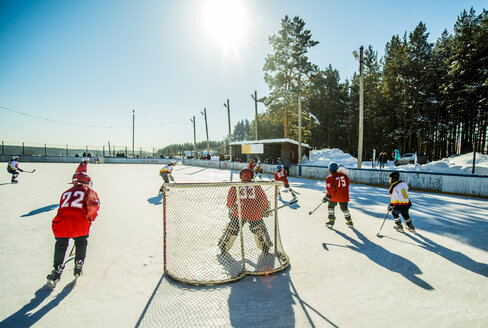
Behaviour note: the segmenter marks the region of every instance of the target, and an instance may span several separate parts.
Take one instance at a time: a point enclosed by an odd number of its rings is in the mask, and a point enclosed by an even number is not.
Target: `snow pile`
[[[411,164],[399,166],[395,166],[393,161],[388,161],[385,166],[385,169],[396,169],[404,171],[413,171],[436,172],[460,174],[472,174],[473,152],[465,154],[449,156],[449,158],[445,158],[438,161],[430,162],[424,165],[418,165]],[[323,166],[327,167],[332,161],[350,168],[357,168],[357,158],[350,155],[337,148],[332,149],[312,150],[310,153],[310,159],[302,163],[306,165]],[[488,155],[484,155],[480,153],[476,153],[475,169],[475,173],[481,175],[488,175]],[[371,161],[362,161],[362,168],[373,168]],[[379,164],[375,163],[375,168],[379,168]]]
[[[331,162],[335,162],[343,165],[346,167],[357,167],[357,159],[349,154],[345,153],[342,150],[335,148],[331,149],[314,150],[310,152],[310,159],[302,162],[305,165],[328,166]]]

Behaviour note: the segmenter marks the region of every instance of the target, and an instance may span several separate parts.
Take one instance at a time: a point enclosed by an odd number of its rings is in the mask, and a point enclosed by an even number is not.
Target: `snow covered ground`
[[[60,195],[66,189],[77,164],[21,163],[21,168],[37,172],[21,174],[18,185],[12,185],[6,171],[0,172],[0,327],[336,327],[485,327],[488,320],[488,201],[484,199],[420,192],[411,192],[413,204],[411,213],[418,235],[393,231],[391,215],[383,226],[381,237],[376,236],[384,219],[389,198],[387,188],[352,184],[350,207],[356,230],[347,229],[341,211],[336,207],[337,223],[334,231],[324,227],[328,208],[321,206],[312,216],[307,213],[319,205],[325,189],[324,181],[302,178],[290,178],[291,187],[298,193],[299,203],[279,211],[281,236],[284,248],[290,258],[291,267],[275,275],[263,277],[247,277],[233,283],[208,287],[197,287],[179,284],[163,276],[162,255],[162,200],[158,192],[161,182],[158,165],[90,164],[88,171],[102,202],[99,216],[92,226],[83,276],[74,285],[72,273],[73,261],[69,261],[59,284],[52,292],[46,285],[46,275],[51,271],[54,241],[51,230],[51,221],[56,212]],[[237,181],[239,172],[177,165],[173,174],[177,182]],[[201,208],[202,204],[187,204],[189,211]],[[283,191],[284,201],[292,197]]]
[[[465,154],[456,155],[437,161],[429,162],[423,165],[415,165],[411,164],[398,166],[394,165],[393,161],[388,161],[384,169],[407,170],[414,171],[437,172],[447,173],[472,174],[473,152]],[[302,163],[306,165],[328,166],[329,162],[336,162],[350,168],[357,168],[357,158],[336,148],[330,149],[315,150],[310,152],[310,159]],[[484,155],[480,153],[476,153],[475,164],[475,174],[488,175],[488,155]],[[362,168],[372,168],[372,161],[362,161]],[[379,168],[379,164],[375,162],[376,168]]]

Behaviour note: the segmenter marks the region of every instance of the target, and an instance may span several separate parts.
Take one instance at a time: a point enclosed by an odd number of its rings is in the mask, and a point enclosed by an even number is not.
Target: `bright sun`
[[[202,8],[203,14],[203,24],[205,31],[209,38],[221,46],[224,51],[231,50],[236,51],[240,44],[242,44],[246,36],[248,25],[246,9],[240,0],[206,0]]]

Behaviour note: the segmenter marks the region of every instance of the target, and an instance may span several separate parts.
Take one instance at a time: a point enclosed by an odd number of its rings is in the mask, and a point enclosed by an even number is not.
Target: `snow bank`
[[[395,166],[391,160],[385,165],[385,169],[395,169],[415,171],[466,174],[471,174],[472,170],[473,156],[473,152],[465,154],[449,156],[449,158],[445,158],[438,161],[430,162],[424,165],[415,165],[411,164],[399,166]],[[337,148],[330,149],[314,150],[310,152],[310,159],[302,163],[305,165],[328,166],[332,161],[350,168],[357,168],[357,158],[350,155]],[[484,155],[480,153],[476,153],[475,170],[475,174],[488,175],[488,155]],[[372,168],[372,161],[363,161],[362,168]],[[380,167],[376,162],[376,168]]]

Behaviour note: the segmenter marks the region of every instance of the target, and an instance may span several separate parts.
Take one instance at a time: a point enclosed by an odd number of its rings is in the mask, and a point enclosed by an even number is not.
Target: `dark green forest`
[[[394,149],[399,149],[401,153],[418,151],[426,154],[429,160],[436,160],[458,153],[476,152],[487,153],[488,90],[488,15],[486,10],[479,14],[472,9],[460,13],[451,34],[447,30],[433,43],[429,42],[429,34],[426,24],[420,21],[413,31],[406,31],[392,36],[385,46],[384,56],[378,59],[378,51],[371,46],[364,46],[364,109],[363,158],[370,158],[373,150],[390,152]],[[306,29],[304,19],[285,16],[281,22],[281,29],[268,39],[273,51],[268,54],[263,65],[264,79],[269,89],[269,95],[258,100],[264,103],[266,111],[258,115],[258,139],[280,138],[287,137],[298,141],[298,99],[301,94],[302,120],[302,140],[314,148],[338,148],[354,156],[358,155],[358,135],[360,78],[359,71],[342,82],[338,70],[330,65],[322,68],[310,61],[306,53],[320,42],[313,40],[312,31]],[[232,141],[255,140],[254,121],[242,120],[233,127]],[[170,145],[160,150],[163,154],[176,155],[195,148],[191,142],[183,145]],[[228,150],[228,139],[210,143],[213,151],[226,154]],[[197,144],[197,150],[206,150],[207,146],[206,142]]]

